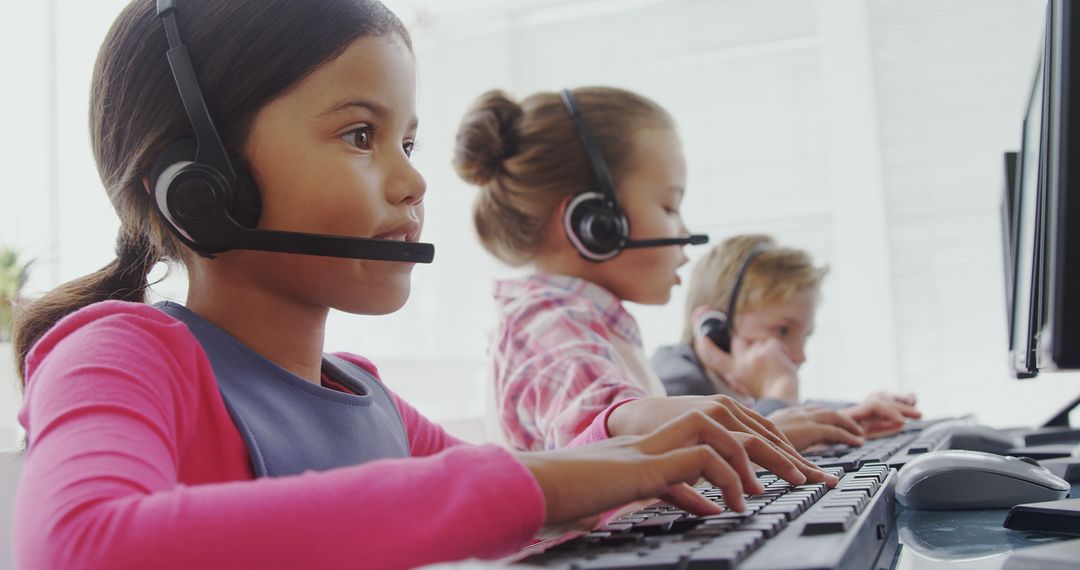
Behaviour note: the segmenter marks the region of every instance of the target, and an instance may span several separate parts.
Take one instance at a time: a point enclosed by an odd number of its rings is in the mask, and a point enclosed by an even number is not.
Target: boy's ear
[[[691,314],[694,321],[699,320],[706,312],[714,310],[711,306],[705,305],[697,305],[693,310]]]
[[[691,322],[693,323],[695,335],[700,337],[700,328],[706,314],[712,312],[723,312],[711,306],[705,305],[697,305],[691,313]]]

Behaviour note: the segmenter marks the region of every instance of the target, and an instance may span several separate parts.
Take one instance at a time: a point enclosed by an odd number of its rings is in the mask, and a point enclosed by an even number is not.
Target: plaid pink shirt
[[[602,411],[629,399],[647,396],[646,390],[633,383],[619,364],[613,340],[617,338],[643,352],[637,323],[612,293],[586,280],[562,275],[535,274],[524,279],[496,282],[495,295],[502,316],[492,346],[497,411],[504,435],[513,447],[526,450],[556,449],[564,447],[586,430]]]

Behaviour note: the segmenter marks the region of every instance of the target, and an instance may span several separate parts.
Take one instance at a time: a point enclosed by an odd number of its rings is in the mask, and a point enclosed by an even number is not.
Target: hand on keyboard
[[[655,397],[643,398],[626,403],[614,409],[608,418],[608,430],[613,435],[641,435],[650,433],[665,424],[690,412],[699,412],[731,431],[746,434],[754,437],[742,439],[750,455],[752,460],[767,468],[755,456],[755,452],[763,452],[775,448],[787,459],[796,465],[799,471],[811,482],[825,482],[829,476],[802,456],[774,423],[727,395],[708,396]],[[784,473],[776,472],[782,476],[787,477]]]
[[[849,416],[838,411],[818,406],[801,405],[781,409],[769,415],[769,419],[775,423],[789,439],[794,447],[801,451],[818,443],[840,443],[858,447],[863,445],[863,428]]]
[[[713,502],[703,497],[688,485],[703,478],[721,490],[725,506],[741,512],[746,506],[743,493],[756,494],[764,492],[751,465],[751,460],[795,485],[806,484],[807,479],[789,454],[758,436],[726,429],[701,411],[688,413],[664,425],[649,435],[617,437],[598,443],[553,451],[521,453],[517,456],[536,478],[544,495],[547,508],[546,527],[559,527],[636,500],[659,497],[688,512],[700,515],[717,515],[721,509]],[[835,486],[837,478],[814,467],[813,473],[819,475],[816,479]]]
[[[896,395],[885,392],[877,392],[869,396],[862,404],[843,409],[843,413],[860,424],[866,432],[866,437],[871,438],[889,435],[899,432],[908,419],[918,419],[923,416],[915,407],[915,398],[913,394]]]
[[[872,463],[847,474],[837,467],[830,470],[844,478],[831,490],[820,484],[792,485],[766,473],[758,477],[765,491],[746,499],[746,512],[696,516],[668,503],[655,503],[608,521],[592,532],[545,545],[542,552],[533,551],[523,562],[529,565],[562,570],[696,570],[744,568],[751,570],[779,570],[868,568],[881,550],[893,520],[891,489],[893,474],[886,465]],[[705,483],[694,490],[707,499],[723,504],[720,491]]]

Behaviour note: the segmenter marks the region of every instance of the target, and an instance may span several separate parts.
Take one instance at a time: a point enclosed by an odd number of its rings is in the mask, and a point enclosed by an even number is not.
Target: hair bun
[[[516,153],[518,140],[518,126],[523,115],[522,107],[499,89],[482,94],[468,110],[457,133],[453,164],[459,176],[468,183],[481,186],[486,185],[496,177],[504,161]]]

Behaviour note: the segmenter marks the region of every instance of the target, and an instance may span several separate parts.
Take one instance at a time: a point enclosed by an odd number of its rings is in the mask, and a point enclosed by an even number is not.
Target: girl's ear
[[[150,182],[148,177],[144,176],[142,179],[142,183],[145,190],[149,195],[151,193],[150,186]]]

